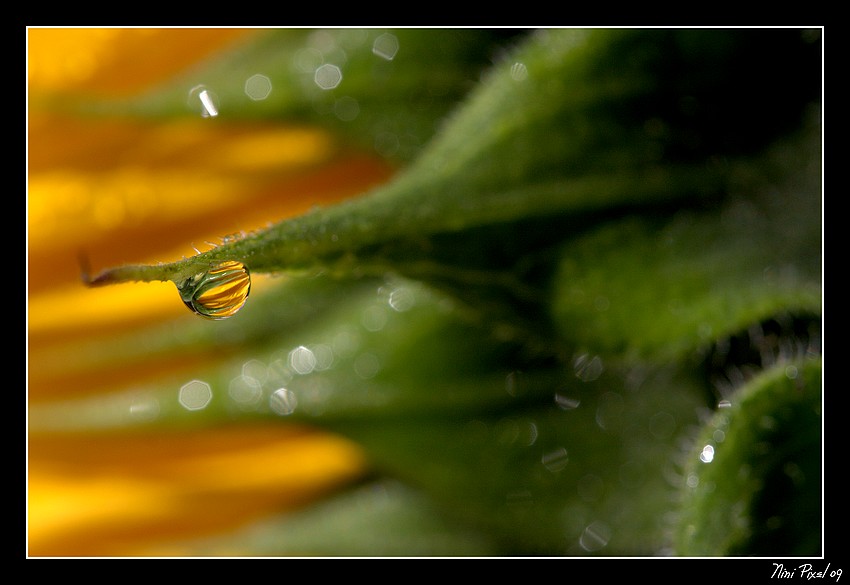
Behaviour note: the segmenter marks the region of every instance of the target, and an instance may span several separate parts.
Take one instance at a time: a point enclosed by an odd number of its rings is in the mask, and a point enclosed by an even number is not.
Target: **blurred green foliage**
[[[227,115],[324,124],[361,147],[394,157],[404,165],[396,179],[355,201],[310,213],[160,270],[169,275],[222,259],[242,260],[252,271],[288,275],[271,292],[253,297],[236,317],[220,323],[195,322],[174,336],[157,329],[116,340],[108,355],[92,351],[92,360],[123,359],[137,351],[166,353],[181,348],[229,348],[229,357],[201,376],[218,391],[208,409],[190,413],[177,404],[173,384],[144,390],[161,408],[156,420],[134,420],[126,407],[140,391],[39,408],[31,414],[31,424],[54,430],[145,425],[222,424],[255,416],[306,422],[349,436],[365,448],[374,466],[374,481],[296,515],[269,521],[232,537],[254,554],[384,555],[817,555],[821,552],[820,471],[821,166],[819,31],[791,29],[664,29],[496,31],[480,30],[274,31],[153,93],[128,102],[84,104],[90,112],[149,116],[185,113],[185,89],[202,81],[215,90]],[[321,52],[325,63],[338,59],[343,81],[332,91],[318,89],[304,60]],[[262,103],[245,98],[241,81],[256,71],[268,71],[274,90]],[[399,53],[390,61],[372,53],[374,39],[395,34]],[[344,97],[360,111],[352,120],[333,109]],[[714,461],[700,461],[707,440],[717,448]],[[229,545],[213,540],[195,545],[212,552]],[[261,374],[246,374],[247,364],[261,364]]]

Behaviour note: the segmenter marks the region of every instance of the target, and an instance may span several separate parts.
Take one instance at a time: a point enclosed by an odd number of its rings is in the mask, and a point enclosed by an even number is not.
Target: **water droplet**
[[[377,332],[384,328],[387,322],[387,315],[383,307],[373,305],[363,310],[361,314],[361,323],[365,329],[371,332]]]
[[[244,87],[245,94],[254,101],[259,101],[264,100],[271,94],[272,88],[272,84],[270,79],[268,76],[261,74],[254,74],[246,80]]]
[[[625,410],[624,402],[622,398],[619,394],[612,392],[607,392],[600,397],[596,415],[596,421],[599,427],[606,430],[611,430],[622,424]]]
[[[388,301],[390,306],[397,312],[403,312],[412,308],[416,301],[414,292],[408,288],[400,287],[394,290],[390,293]]]
[[[666,440],[673,436],[676,428],[676,419],[670,414],[663,411],[659,411],[650,418],[649,425],[650,432],[657,440]]]
[[[711,445],[705,445],[702,450],[699,456],[700,460],[704,463],[709,463],[713,461],[714,457],[714,447]]]
[[[506,375],[505,382],[505,389],[508,394],[514,397],[518,395],[519,391],[519,372],[511,372]]]
[[[597,551],[605,547],[610,539],[611,535],[611,531],[609,527],[603,523],[597,521],[586,527],[580,538],[580,546],[589,552]]]
[[[311,349],[316,360],[315,369],[317,371],[321,371],[328,370],[333,365],[334,357],[333,349],[328,344],[318,344]]]
[[[323,90],[328,90],[336,88],[342,80],[342,73],[339,67],[333,64],[327,63],[320,66],[315,70],[314,79],[315,83]]]
[[[179,391],[178,398],[181,405],[188,410],[199,410],[203,409],[208,405],[212,398],[212,390],[208,383],[198,380],[192,380],[181,387]]]
[[[269,399],[269,406],[277,415],[286,416],[292,414],[297,406],[297,397],[293,392],[285,388],[280,388],[272,393]]]
[[[580,404],[581,400],[578,396],[572,396],[560,393],[556,393],[554,399],[557,406],[563,410],[573,410],[577,408]]]
[[[199,273],[177,284],[178,291],[183,301],[189,309],[197,314],[210,319],[219,320],[230,317],[243,307],[250,291],[251,281],[247,267],[236,261],[226,261],[205,272]]]
[[[255,359],[250,359],[243,364],[241,369],[243,377],[251,378],[262,384],[268,377],[268,369],[262,361]]]
[[[350,329],[343,329],[336,334],[333,339],[331,348],[334,354],[342,358],[347,358],[353,356],[359,348],[361,342],[359,334],[355,331]]]
[[[399,48],[399,42],[397,37],[390,33],[383,33],[374,40],[372,51],[375,55],[383,58],[389,61],[393,60]]]
[[[536,442],[539,435],[537,424],[532,421],[523,421],[520,431],[520,441],[525,446],[532,446]]]
[[[590,382],[598,379],[604,370],[604,366],[600,357],[596,356],[591,357],[585,353],[574,360],[574,369],[576,377],[585,382]]]
[[[204,85],[197,85],[189,91],[188,102],[191,108],[205,118],[218,116],[218,96]]]
[[[278,358],[269,364],[267,382],[272,385],[281,386],[291,383],[293,376],[293,371],[289,364],[289,359],[287,355],[287,358]]]
[[[307,73],[314,72],[323,62],[323,56],[322,52],[315,48],[311,47],[307,47],[297,51],[294,58],[295,65],[298,70]]]
[[[523,81],[527,78],[528,74],[527,68],[525,64],[520,62],[514,62],[511,67],[511,77],[516,81]]]
[[[241,375],[232,379],[229,385],[229,394],[231,398],[243,408],[246,408],[258,405],[262,398],[262,384],[256,379],[245,375]]]
[[[373,378],[380,371],[381,366],[379,359],[373,353],[363,353],[355,358],[353,366],[356,374],[362,379],[367,380]]]
[[[312,350],[304,346],[299,346],[291,351],[289,354],[289,361],[292,368],[294,370],[299,374],[304,375],[309,374],[316,369],[317,361],[316,357]]]
[[[554,473],[560,471],[568,464],[569,460],[567,449],[561,447],[551,452],[547,453],[542,456],[541,462],[549,471]]]

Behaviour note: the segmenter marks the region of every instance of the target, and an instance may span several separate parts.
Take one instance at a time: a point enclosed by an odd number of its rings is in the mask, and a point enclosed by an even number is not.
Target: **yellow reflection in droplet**
[[[230,317],[240,310],[245,303],[250,292],[251,282],[249,271],[242,263],[235,261],[226,261],[209,270],[191,277],[177,285],[181,298],[189,309],[204,317],[212,319],[224,319]]]

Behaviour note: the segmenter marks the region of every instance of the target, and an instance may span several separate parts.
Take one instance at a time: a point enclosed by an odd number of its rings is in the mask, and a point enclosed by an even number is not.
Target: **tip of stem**
[[[91,277],[89,260],[87,255],[84,251],[80,251],[78,255],[78,259],[80,267],[80,274],[81,280],[86,286],[93,287],[108,284],[113,280],[111,276],[111,271],[105,271],[101,273],[93,278]]]

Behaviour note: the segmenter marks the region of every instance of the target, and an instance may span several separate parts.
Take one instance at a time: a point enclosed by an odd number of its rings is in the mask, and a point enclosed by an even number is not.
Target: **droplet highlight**
[[[244,87],[245,94],[251,99],[255,101],[261,101],[266,99],[271,94],[272,88],[272,82],[268,76],[259,73],[253,75],[246,80]]]
[[[287,416],[293,413],[297,406],[297,397],[293,392],[285,388],[280,388],[272,393],[269,399],[269,405],[273,412],[281,416]]]
[[[177,284],[178,291],[182,300],[190,310],[199,315],[208,319],[219,320],[231,317],[243,307],[250,292],[251,284],[250,274],[246,266],[237,261],[227,261],[217,265],[209,270],[192,276]]]
[[[564,469],[569,462],[569,458],[567,450],[563,446],[556,449],[543,455],[541,459],[542,464],[551,472],[555,473]]]
[[[215,117],[219,115],[218,100],[218,96],[204,85],[197,85],[190,90],[188,100],[189,106],[205,118]]]
[[[324,90],[330,90],[335,88],[342,82],[342,73],[339,67],[333,64],[327,63],[320,66],[315,70],[314,79],[317,86]]]
[[[384,33],[377,37],[374,41],[372,49],[373,54],[391,62],[395,57],[399,48],[399,43],[398,39],[395,35],[388,33]]]
[[[200,380],[192,380],[181,387],[178,394],[178,401],[186,410],[195,411],[205,409],[212,399],[212,391],[209,384]]]

